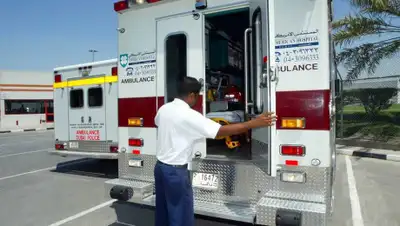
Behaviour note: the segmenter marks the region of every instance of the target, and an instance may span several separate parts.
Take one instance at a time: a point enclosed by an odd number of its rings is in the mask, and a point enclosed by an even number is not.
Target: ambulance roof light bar
[[[59,83],[62,82],[61,74],[56,74],[54,77],[54,81],[55,83]]]
[[[128,9],[130,7],[130,3],[132,4],[136,4],[140,5],[146,2],[149,3],[155,3],[160,1],[162,0],[123,0],[114,3],[114,9],[117,13],[118,12]]]
[[[116,2],[114,4],[114,10],[117,12],[128,9],[129,7],[128,0],[124,0]]]

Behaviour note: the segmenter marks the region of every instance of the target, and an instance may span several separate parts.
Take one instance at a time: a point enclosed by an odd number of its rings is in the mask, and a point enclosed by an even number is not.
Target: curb
[[[372,158],[378,159],[391,161],[400,162],[400,154],[385,154],[370,152],[358,151],[347,149],[337,149],[337,153],[339,154],[357,157]]]
[[[8,130],[0,131],[0,133],[9,133],[24,132],[39,131],[50,130],[54,130],[54,127],[50,127],[48,128],[44,128],[28,129],[22,129]]]

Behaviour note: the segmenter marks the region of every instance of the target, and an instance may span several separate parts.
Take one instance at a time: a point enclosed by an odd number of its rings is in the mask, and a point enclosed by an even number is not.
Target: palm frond
[[[360,10],[360,12],[385,15],[388,16],[393,16],[397,17],[400,16],[400,1],[398,0],[349,0],[352,5]]]
[[[347,79],[354,79],[358,77],[358,75],[365,71],[370,74],[375,72],[375,70],[382,60],[388,58],[392,57],[397,54],[399,55],[400,51],[400,38],[393,38],[383,41],[374,43],[370,43],[364,44],[354,48],[347,48],[345,49],[337,55],[336,60],[339,63],[343,63],[348,70]]]
[[[348,45],[364,36],[383,33],[396,31],[400,32],[400,29],[394,28],[383,19],[378,17],[379,18],[374,18],[366,17],[362,15],[358,15],[354,16],[347,16],[340,20],[333,22],[332,26],[336,33],[333,35],[333,39],[336,45],[342,46],[343,45]]]

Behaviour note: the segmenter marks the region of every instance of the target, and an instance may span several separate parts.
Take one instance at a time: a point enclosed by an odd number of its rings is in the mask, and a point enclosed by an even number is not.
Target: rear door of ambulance
[[[204,46],[204,19],[202,13],[189,13],[185,14],[180,14],[156,20],[157,38],[156,36],[157,44],[157,96],[161,97],[164,96],[164,103],[171,101],[176,95],[177,78],[171,79],[178,74],[174,68],[186,64],[186,71],[181,71],[181,73],[197,79],[202,83],[205,81]],[[195,144],[193,153],[193,157],[206,158],[206,142],[204,138]],[[205,109],[204,88],[200,94],[198,102],[193,108],[203,114]],[[180,54],[187,57],[178,57]]]
[[[84,79],[82,77],[72,78],[68,80],[69,110],[69,150],[86,151],[84,152],[93,151],[100,151],[97,146],[99,142],[107,140],[106,127],[106,111],[104,85],[104,77],[100,75]],[[96,148],[90,148],[95,144]]]

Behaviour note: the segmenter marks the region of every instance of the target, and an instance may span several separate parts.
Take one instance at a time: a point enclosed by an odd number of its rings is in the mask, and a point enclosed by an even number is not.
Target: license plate
[[[79,147],[79,143],[77,142],[69,142],[69,148],[74,149],[80,148]]]
[[[139,159],[131,159],[128,161],[128,165],[131,167],[143,167],[143,160]]]
[[[193,175],[192,183],[193,187],[196,187],[209,190],[217,190],[218,188],[219,183],[219,179],[217,174],[213,174],[201,173],[194,172]]]

